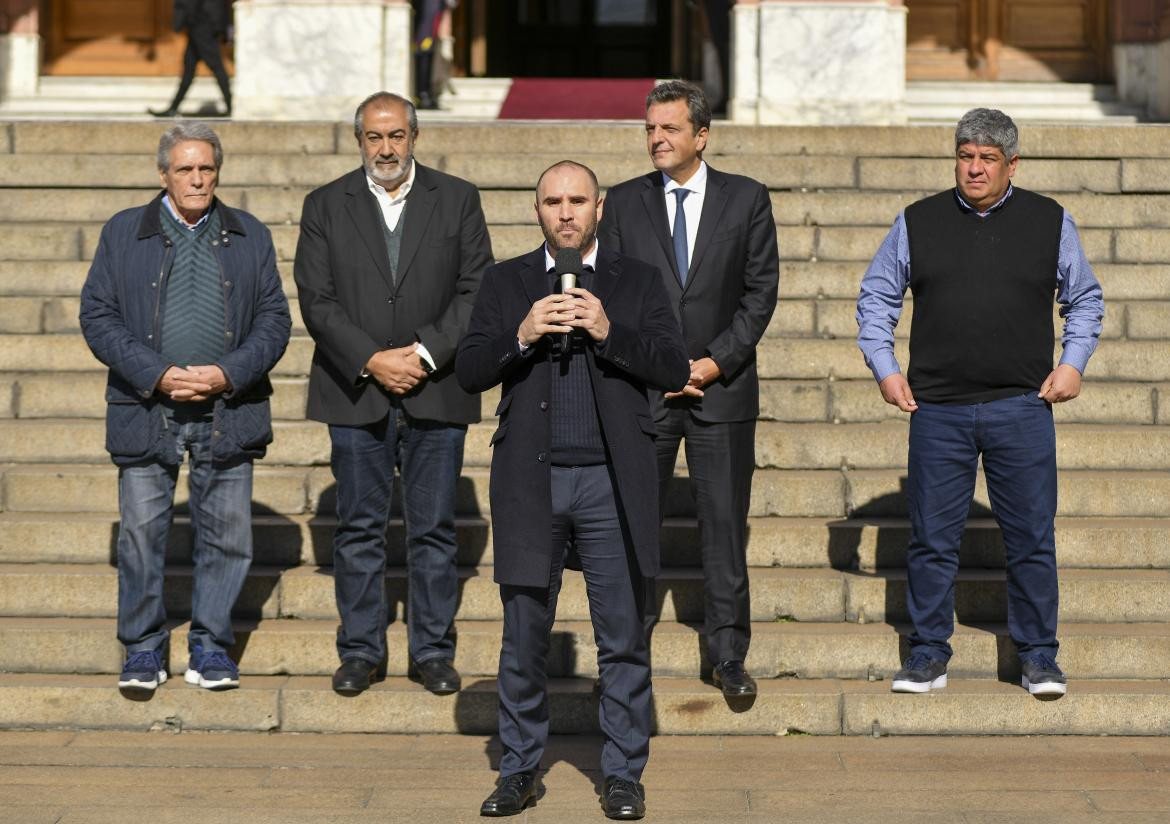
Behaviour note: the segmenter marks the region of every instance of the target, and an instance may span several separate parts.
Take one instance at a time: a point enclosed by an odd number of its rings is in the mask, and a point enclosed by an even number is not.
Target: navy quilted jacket
[[[117,465],[149,460],[176,463],[176,447],[168,433],[156,385],[170,365],[160,354],[162,320],[165,312],[165,284],[174,253],[160,226],[161,193],[149,204],[119,212],[104,227],[81,297],[80,321],[84,337],[96,357],[108,367],[106,447]],[[273,437],[269,404],[272,387],[267,375],[286,349],[291,325],[289,308],[275,263],[275,254],[269,230],[250,214],[224,206],[217,200],[222,228],[220,237],[213,240],[219,265],[226,310],[225,355],[218,361],[232,388],[214,402],[213,460],[217,463],[262,456]]]

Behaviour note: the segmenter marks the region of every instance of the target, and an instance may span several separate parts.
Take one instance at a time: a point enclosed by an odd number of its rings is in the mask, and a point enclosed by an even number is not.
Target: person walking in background
[[[86,341],[98,360],[108,366],[106,447],[118,468],[120,519],[117,541],[118,589],[117,634],[127,653],[118,686],[129,694],[149,694],[166,679],[167,619],[164,603],[164,566],[179,467],[187,459],[194,571],[186,682],[213,690],[238,686],[238,668],[226,653],[234,643],[230,612],[243,586],[252,558],[251,502],[254,459],[262,457],[272,438],[269,373],[285,350],[292,325],[269,230],[252,215],[225,205],[214,196],[224,156],[218,135],[204,124],[177,124],[161,136],[156,159],[163,190],[146,205],[120,212],[105,225],[81,295],[80,325]]]
[[[175,116],[194,79],[197,64],[200,60],[211,70],[221,91],[225,107],[224,117],[230,117],[232,110],[232,98],[229,80],[219,45],[226,36],[230,19],[230,9],[229,0],[174,0],[173,17],[173,27],[175,32],[186,30],[188,39],[184,54],[183,71],[179,86],[170,105],[164,110],[148,110],[155,117],[171,117]]]
[[[910,653],[892,682],[893,692],[923,693],[946,686],[954,621],[954,583],[959,564],[959,547],[975,488],[978,462],[982,459],[992,510],[1002,532],[1007,574],[1007,625],[1022,666],[1022,684],[1032,695],[1058,697],[1067,691],[1066,677],[1057,664],[1058,585],[1054,529],[1057,500],[1056,443],[1051,404],[1073,400],[1080,392],[1082,375],[1096,347],[1104,311],[1101,288],[1084,253],[1072,217],[1056,201],[1011,185],[1019,162],[1018,129],[1009,116],[995,109],[972,109],[959,120],[955,134],[955,187],[918,201],[899,214],[863,278],[857,303],[858,344],[886,402],[910,415],[907,489],[911,531],[907,560]],[[908,375],[902,375],[892,347],[907,287],[914,295]],[[1065,320],[1059,364],[1053,369],[1053,295]]]

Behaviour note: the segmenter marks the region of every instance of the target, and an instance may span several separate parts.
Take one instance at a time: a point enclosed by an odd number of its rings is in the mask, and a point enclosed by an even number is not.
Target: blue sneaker
[[[138,652],[128,654],[119,679],[118,686],[121,690],[134,692],[151,693],[162,683],[166,680],[167,676],[159,650],[143,650]]]
[[[186,683],[199,686],[211,690],[223,690],[235,688],[239,686],[239,675],[237,665],[221,650],[210,650],[205,652],[197,645],[191,652],[188,668],[184,677]]]
[[[1067,681],[1065,675],[1052,657],[1043,653],[1027,657],[1022,662],[1022,673],[1021,684],[1030,694],[1042,698],[1059,698],[1067,693]]]
[[[913,653],[905,661],[893,680],[891,690],[898,693],[926,693],[932,690],[945,688],[947,684],[946,662],[921,653]]]

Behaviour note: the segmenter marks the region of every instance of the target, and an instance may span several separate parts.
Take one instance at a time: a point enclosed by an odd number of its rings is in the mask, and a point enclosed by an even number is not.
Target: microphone
[[[582,268],[582,260],[579,249],[564,248],[557,251],[554,262],[554,273],[558,277],[560,292],[565,293],[570,289],[576,287],[578,274]],[[561,333],[561,343],[562,351],[569,352],[571,333]]]

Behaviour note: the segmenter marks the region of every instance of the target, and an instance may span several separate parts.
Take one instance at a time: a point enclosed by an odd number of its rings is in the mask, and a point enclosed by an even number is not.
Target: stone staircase
[[[1026,127],[1018,184],[1053,194],[1073,212],[1106,293],[1108,316],[1082,399],[1058,408],[1062,663],[1073,681],[1067,698],[1037,702],[1018,687],[1018,667],[1006,632],[1002,548],[980,479],[957,586],[958,627],[949,688],[926,696],[890,695],[888,680],[900,661],[898,630],[905,628],[905,418],[882,402],[854,344],[853,301],[865,266],[900,206],[950,181],[950,128],[756,128],[719,125],[707,156],[713,166],[763,179],[772,191],[782,259],[780,302],[759,354],[763,395],[749,541],[754,635],[749,667],[761,680],[753,706],[731,705],[701,680],[701,587],[695,522],[680,461],[664,528],[663,620],[654,637],[656,723],[659,733],[854,734],[1170,734],[1170,268],[1170,131],[1154,126]],[[236,610],[242,687],[217,695],[171,682],[147,702],[126,701],[113,685],[122,660],[115,633],[116,474],[103,451],[103,372],[77,330],[78,295],[103,222],[116,210],[148,200],[158,183],[152,162],[158,124],[29,122],[0,127],[0,727],[175,728],[350,732],[494,732],[494,683],[500,628],[487,491],[491,418],[470,429],[458,501],[462,581],[457,662],[467,685],[460,695],[437,699],[406,679],[402,522],[390,525],[390,679],[355,700],[338,698],[329,688],[336,620],[330,568],[334,498],[325,426],[302,420],[311,344],[299,320],[291,274],[302,196],[357,163],[347,124],[225,123],[221,196],[270,225],[294,312],[294,338],[275,372],[276,441],[255,472],[255,563]],[[497,257],[510,257],[537,246],[530,190],[540,170],[563,156],[587,162],[606,185],[646,171],[640,125],[426,125],[418,143],[419,159],[479,184]],[[588,732],[596,727],[595,651],[580,574],[567,573],[550,660],[553,732]],[[179,515],[169,551],[167,599],[175,625],[171,669],[183,670],[191,575],[188,521]]]

